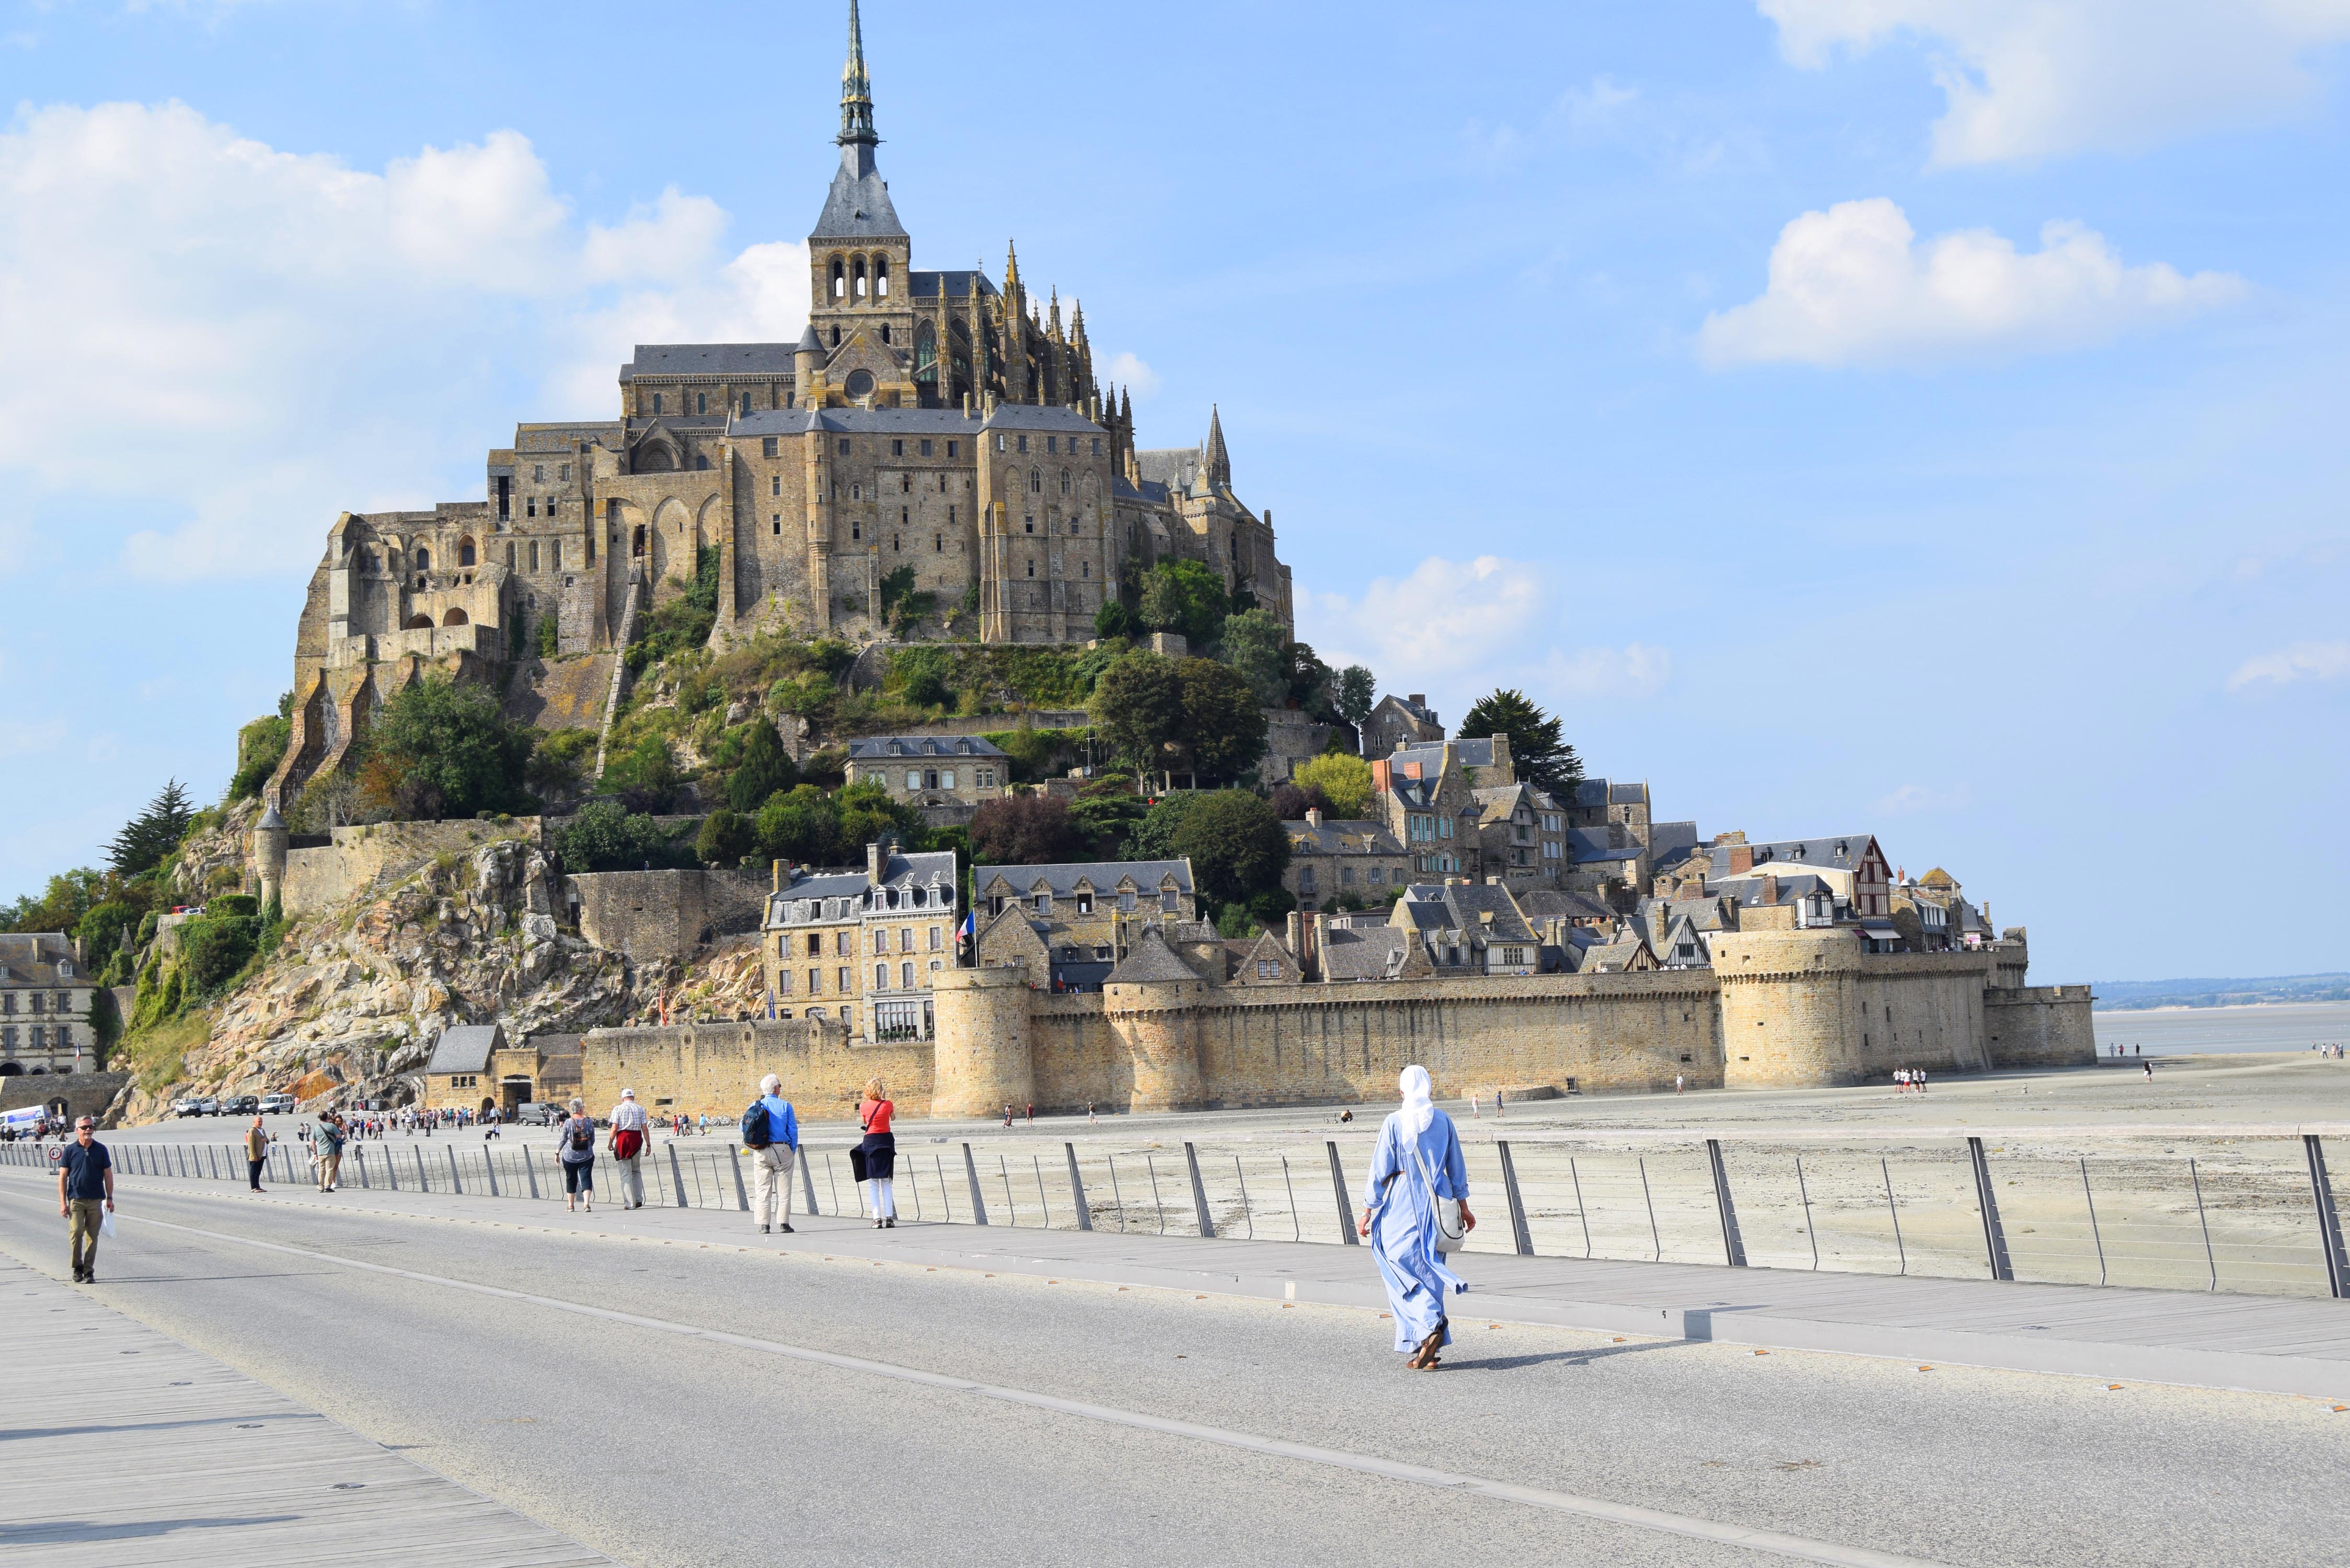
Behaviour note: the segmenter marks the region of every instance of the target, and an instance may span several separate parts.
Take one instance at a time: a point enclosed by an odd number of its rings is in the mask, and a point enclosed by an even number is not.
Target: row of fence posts
[[[230,1179],[244,1175],[236,1147],[178,1143],[118,1145],[132,1174]],[[2319,1135],[2302,1134],[2330,1293],[2336,1299],[2350,1299],[2350,1262]],[[2012,1282],[2013,1270],[1983,1140],[1971,1136],[1966,1140],[1990,1278]],[[1727,1266],[1743,1269],[1748,1262],[1720,1139],[1704,1140]],[[1510,1143],[1496,1140],[1514,1252],[1535,1255]],[[1340,1241],[1359,1245],[1338,1145],[1325,1140]],[[1213,1239],[1218,1235],[1195,1146],[1187,1139],[1182,1146],[1199,1237]],[[1093,1217],[1074,1142],[1064,1142],[1067,1175],[1079,1230],[1093,1231]],[[991,1224],[972,1145],[961,1145],[973,1224]],[[2196,1161],[2189,1161],[2211,1290],[2217,1290],[2218,1273]],[[274,1179],[288,1182],[302,1179],[292,1147],[274,1143],[267,1166]],[[2106,1280],[2106,1256],[2085,1158],[2079,1162],[2102,1283]],[[1901,1273],[1907,1272],[1907,1257],[1887,1161],[1879,1161]],[[665,1147],[675,1207],[691,1208],[675,1141]],[[1815,1270],[1820,1262],[1807,1183],[1799,1156],[1794,1168]],[[795,1162],[808,1213],[821,1213],[807,1150]],[[443,1143],[451,1191],[463,1195],[465,1179],[456,1145]],[[432,1184],[422,1144],[411,1144],[416,1191],[430,1191]],[[1587,1258],[1593,1251],[1577,1167],[1568,1160]],[[8,1145],[8,1162],[21,1166],[48,1164],[40,1147]],[[388,1189],[400,1190],[400,1173],[391,1147],[381,1147],[380,1162]],[[489,1196],[522,1196],[501,1191],[491,1150],[484,1148],[481,1169]],[[365,1143],[352,1145],[353,1166],[364,1189],[374,1185]],[[542,1197],[531,1146],[520,1149],[529,1198]],[[736,1207],[746,1213],[751,1206],[739,1159],[730,1159]],[[1165,1222],[1155,1163],[1146,1155],[1155,1219],[1161,1234]],[[1658,1258],[1662,1248],[1643,1160],[1642,1184]],[[1126,1228],[1126,1211],[1112,1155],[1108,1168],[1121,1231]],[[1282,1165],[1296,1240],[1299,1211],[1286,1157]],[[1050,1210],[1039,1158],[1033,1161],[1041,1210],[1049,1227]],[[1253,1217],[1246,1197],[1245,1174],[1235,1156],[1244,1220],[1253,1240]],[[921,1219],[920,1175],[909,1156],[909,1185]],[[1008,1168],[998,1158],[1007,1210],[1016,1215]],[[827,1168],[835,1216],[842,1213],[837,1185],[827,1156]]]

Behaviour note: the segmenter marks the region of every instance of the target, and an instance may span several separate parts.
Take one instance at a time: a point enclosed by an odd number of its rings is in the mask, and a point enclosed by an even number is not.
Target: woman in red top
[[[890,1128],[894,1106],[886,1096],[883,1082],[877,1075],[867,1083],[858,1114],[864,1136],[860,1145],[869,1189],[874,1228],[894,1228],[896,1216],[893,1186],[895,1139]]]

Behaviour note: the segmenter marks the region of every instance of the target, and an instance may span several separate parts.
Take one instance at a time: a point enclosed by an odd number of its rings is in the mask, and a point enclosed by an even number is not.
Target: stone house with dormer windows
[[[1447,735],[1436,711],[1428,706],[1425,694],[1416,692],[1405,697],[1384,696],[1367,718],[1361,731],[1361,754],[1367,758],[1387,755],[1399,748],[1444,741]]]
[[[956,931],[960,919],[955,858],[951,851],[905,855],[888,844],[868,845],[868,866],[861,871],[794,871],[788,882],[779,863],[762,928],[762,960],[770,1016],[835,1019],[846,1025],[851,1037],[871,1043],[931,1039],[934,1020],[931,993],[935,974],[958,966]]]
[[[1179,943],[1216,942],[1213,928],[1201,928],[1191,864],[1185,858],[1161,861],[1075,863],[1032,866],[977,866],[972,870],[973,895],[980,922],[979,961],[983,968],[1024,962],[1035,977],[1035,949],[1043,949],[1052,990],[1097,991],[1145,927],[1160,928]]]
[[[74,940],[63,932],[0,934],[0,1075],[87,1073],[100,1071],[99,1043],[91,1015],[97,986],[78,960]]]
[[[931,826],[967,825],[979,805],[1010,794],[1012,761],[997,747],[980,736],[891,735],[857,738],[847,742],[845,769],[847,783],[879,782],[886,787],[893,799],[920,807]]]

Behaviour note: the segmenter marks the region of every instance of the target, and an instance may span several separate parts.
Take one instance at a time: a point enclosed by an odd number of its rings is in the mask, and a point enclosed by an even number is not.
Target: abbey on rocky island
[[[341,514],[331,527],[297,627],[292,743],[265,794],[286,806],[306,781],[336,767],[374,706],[433,667],[478,680],[538,647],[568,655],[625,647],[638,615],[688,590],[715,552],[716,642],[767,628],[868,641],[884,633],[884,583],[932,607],[917,635],[1015,644],[1083,641],[1124,575],[1171,559],[1200,562],[1290,628],[1290,570],[1276,558],[1271,518],[1239,501],[1218,416],[1198,447],[1137,451],[1131,401],[1097,379],[1082,310],[1032,299],[1009,251],[1001,285],[976,270],[920,271],[876,160],[873,108],[856,0],[851,0],[840,108],[839,163],[809,242],[811,320],[796,343],[639,344],[620,371],[618,419],[517,425],[512,446],[488,452],[484,497],[420,511]]]

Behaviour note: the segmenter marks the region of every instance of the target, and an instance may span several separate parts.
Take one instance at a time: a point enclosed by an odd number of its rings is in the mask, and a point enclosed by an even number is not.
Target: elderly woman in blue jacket
[[[1459,1200],[1462,1233],[1477,1223],[1469,1208],[1465,1162],[1453,1119],[1433,1105],[1431,1079],[1422,1065],[1407,1066],[1399,1080],[1403,1105],[1381,1125],[1358,1233],[1371,1241],[1374,1258],[1390,1301],[1397,1331],[1396,1351],[1409,1355],[1409,1367],[1435,1370],[1440,1350],[1451,1343],[1444,1297],[1467,1291],[1468,1284],[1446,1266],[1440,1247],[1437,1204],[1440,1198]]]

